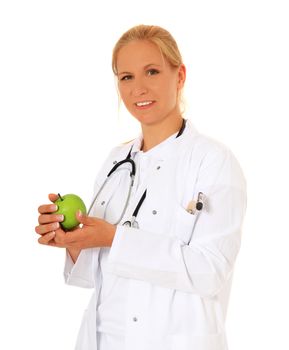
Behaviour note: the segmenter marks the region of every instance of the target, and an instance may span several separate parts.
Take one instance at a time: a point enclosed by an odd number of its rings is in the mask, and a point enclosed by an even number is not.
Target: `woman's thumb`
[[[51,193],[48,195],[48,197],[51,202],[55,202],[59,197],[57,194]]]
[[[86,225],[90,225],[92,220],[90,219],[93,219],[85,215],[80,211],[82,210],[78,210],[76,214],[76,217],[79,222],[80,223]]]

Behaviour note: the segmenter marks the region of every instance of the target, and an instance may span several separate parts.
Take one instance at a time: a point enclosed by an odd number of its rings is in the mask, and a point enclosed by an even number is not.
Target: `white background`
[[[285,1],[224,1],[116,1],[28,0],[24,1],[2,0],[0,5],[0,124],[1,180],[0,184],[1,234],[0,267],[1,271],[0,306],[1,330],[0,349],[73,349],[81,318],[92,291],[66,286],[63,279],[64,250],[39,245],[34,228],[37,223],[37,207],[46,202],[49,192],[77,193],[89,204],[94,180],[98,169],[112,147],[137,136],[140,130],[133,117],[127,114],[122,106],[118,114],[118,101],[111,66],[111,55],[114,44],[124,31],[137,24],[155,24],[167,28],[178,42],[187,70],[185,93],[187,104],[186,115],[199,131],[224,143],[233,150],[243,169],[248,183],[248,208],[244,225],[242,247],[237,260],[227,319],[227,331],[230,350],[288,349],[288,223],[288,99],[289,93],[288,14]]]

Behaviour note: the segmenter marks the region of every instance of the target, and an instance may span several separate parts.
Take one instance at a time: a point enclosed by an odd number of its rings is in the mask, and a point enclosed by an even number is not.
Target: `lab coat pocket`
[[[96,296],[95,291],[92,296],[88,306],[83,315],[81,325],[78,334],[76,343],[75,350],[81,350],[85,349],[87,350],[96,349],[96,321],[95,323],[96,317]]]
[[[215,333],[217,334],[199,335],[172,335],[171,338],[172,350],[193,350],[191,349],[198,350],[227,350],[227,347],[225,335],[222,333]]]
[[[180,239],[182,241],[186,244],[189,244],[190,241],[193,233],[194,228],[196,223],[197,217],[199,213],[191,214],[183,207],[183,206],[179,205],[176,207],[175,214],[172,220],[173,220],[172,225],[173,235]]]

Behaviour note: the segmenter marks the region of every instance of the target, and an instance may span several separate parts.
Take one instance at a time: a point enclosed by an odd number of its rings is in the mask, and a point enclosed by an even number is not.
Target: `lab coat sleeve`
[[[64,275],[65,283],[71,285],[77,286],[85,288],[95,288],[97,276],[97,269],[99,268],[98,263],[98,257],[100,248],[90,248],[81,250],[80,254],[77,259],[75,263],[72,260],[67,250],[66,251],[64,271]]]
[[[66,284],[77,286],[85,288],[95,288],[96,284],[100,283],[99,278],[100,269],[99,262],[99,256],[100,248],[90,248],[88,249],[82,249],[75,263],[72,260],[67,250],[66,251],[64,267],[64,279]],[[118,147],[114,147],[104,161],[96,177],[94,187],[94,191],[93,198],[101,186],[100,185],[108,166],[109,166],[113,157],[115,153],[118,149]],[[91,213],[91,216],[96,216],[94,208]]]
[[[119,276],[146,281],[164,287],[205,296],[213,296],[219,292],[231,275],[240,246],[242,223],[246,208],[246,182],[239,164],[230,150],[224,150],[207,155],[201,166],[194,193],[203,192],[206,196],[204,208],[198,216],[190,214],[184,209],[182,214],[184,221],[179,221],[173,230],[172,234],[166,235],[125,226],[118,226],[109,255],[109,268],[111,272]],[[189,222],[191,222],[189,236],[187,231]]]
[[[99,259],[98,261],[99,253],[99,248],[90,248],[86,249],[82,249],[75,263],[73,261],[70,255],[66,249],[64,268],[64,279],[66,284],[71,285],[77,286],[85,288],[94,288],[97,282],[97,274],[99,266]],[[99,186],[96,180],[94,188],[94,193],[98,190]]]

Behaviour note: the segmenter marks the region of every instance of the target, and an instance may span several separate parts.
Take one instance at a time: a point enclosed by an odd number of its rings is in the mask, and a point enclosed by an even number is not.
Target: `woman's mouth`
[[[147,100],[149,101],[142,101],[135,103],[136,108],[139,109],[143,110],[144,109],[148,109],[152,107],[155,103],[157,101],[151,101]]]

